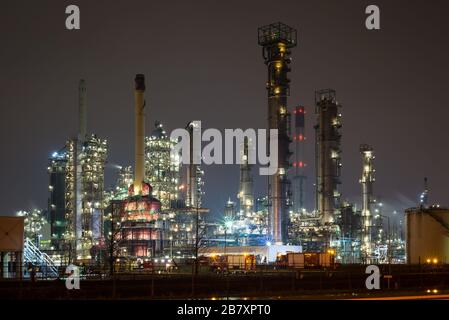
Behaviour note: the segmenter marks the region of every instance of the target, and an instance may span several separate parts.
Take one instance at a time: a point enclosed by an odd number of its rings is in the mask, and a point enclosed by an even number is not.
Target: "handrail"
[[[46,267],[50,274],[54,276],[58,276],[58,269],[53,260],[45,253],[40,251],[38,247],[31,241],[27,237],[24,244],[24,260],[33,263],[37,263]]]

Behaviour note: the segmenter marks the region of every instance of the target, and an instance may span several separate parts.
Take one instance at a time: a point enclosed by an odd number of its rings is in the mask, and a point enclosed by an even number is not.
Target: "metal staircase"
[[[58,272],[58,268],[55,264],[53,260],[45,253],[41,252],[37,246],[33,242],[28,239],[25,239],[24,246],[23,256],[24,258],[24,262],[32,263],[35,267],[36,266],[40,268],[40,273],[45,277],[58,277],[59,273]]]

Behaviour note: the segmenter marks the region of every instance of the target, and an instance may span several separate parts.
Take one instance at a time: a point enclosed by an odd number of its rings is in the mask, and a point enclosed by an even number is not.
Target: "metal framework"
[[[65,186],[66,190],[65,198],[66,202],[66,217],[67,223],[64,237],[67,243],[70,254],[70,260],[87,260],[92,259],[90,252],[92,247],[99,244],[103,236],[104,193],[104,171],[107,154],[107,141],[99,138],[95,135],[91,135],[85,142],[75,139],[69,140],[66,145],[67,158]]]
[[[145,175],[146,179],[151,185],[153,188],[153,195],[161,202],[162,210],[166,210],[172,207],[172,202],[178,200],[179,189],[178,191],[180,168],[180,160],[179,156],[171,154],[171,149],[176,145],[177,141],[170,139],[163,127],[161,123],[157,121],[155,124],[155,128],[150,136],[146,138],[145,149],[146,160],[145,163],[146,171]]]

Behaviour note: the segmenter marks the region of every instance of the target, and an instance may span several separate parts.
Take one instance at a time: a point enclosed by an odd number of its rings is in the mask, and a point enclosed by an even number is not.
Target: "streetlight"
[[[225,238],[224,249],[224,254],[226,257],[227,240],[227,230],[230,229],[231,229],[232,232],[232,228],[233,222],[230,220],[225,220],[224,227],[224,234]]]

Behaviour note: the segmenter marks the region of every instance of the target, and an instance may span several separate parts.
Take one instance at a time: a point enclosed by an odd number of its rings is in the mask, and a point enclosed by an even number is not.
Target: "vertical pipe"
[[[373,161],[374,157],[373,152],[373,148],[367,145],[361,145],[360,150],[363,162],[362,175],[360,181],[362,185],[362,239],[364,259],[366,263],[371,263],[372,251],[372,205],[374,201],[373,194],[374,172]]]
[[[79,140],[84,141],[86,137],[87,131],[87,114],[86,95],[87,91],[86,87],[86,83],[84,79],[79,80]]]
[[[145,106],[144,94],[145,90],[145,79],[143,74],[137,74],[135,78],[135,88],[134,92],[135,104],[135,166],[134,189],[134,195],[142,195],[142,185],[144,178],[144,143],[145,121],[145,114],[144,110]]]

